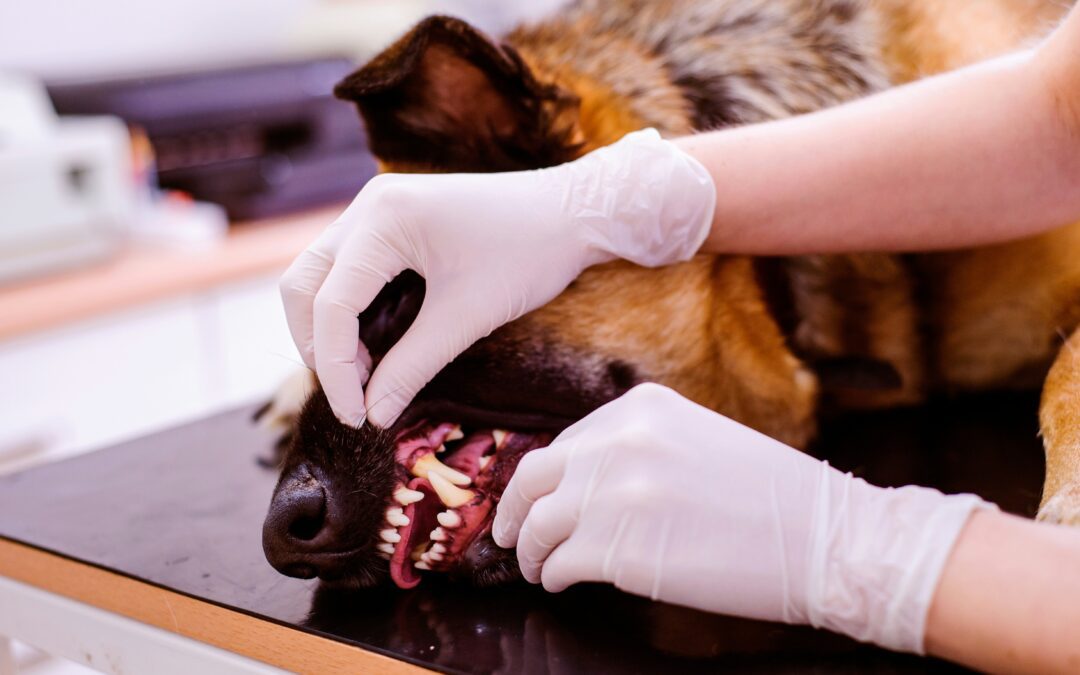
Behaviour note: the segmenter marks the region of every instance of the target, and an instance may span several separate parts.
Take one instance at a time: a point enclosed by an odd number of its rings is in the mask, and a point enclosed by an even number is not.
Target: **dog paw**
[[[1036,519],[1040,521],[1055,524],[1074,526],[1080,526],[1080,486],[1072,486],[1061,490],[1045,501],[1040,508]]]

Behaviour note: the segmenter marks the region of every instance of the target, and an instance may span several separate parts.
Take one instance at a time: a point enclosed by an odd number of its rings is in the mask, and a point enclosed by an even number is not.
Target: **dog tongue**
[[[435,527],[437,514],[442,505],[428,480],[424,478],[415,478],[406,485],[409,489],[423,492],[424,499],[404,507],[403,512],[410,522],[398,530],[401,540],[396,547],[390,561],[391,578],[399,588],[410,589],[419,584],[421,577],[415,569],[410,556],[415,547],[427,541],[428,534]]]

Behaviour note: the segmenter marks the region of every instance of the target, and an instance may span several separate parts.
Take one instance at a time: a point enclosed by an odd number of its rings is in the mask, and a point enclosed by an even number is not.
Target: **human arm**
[[[499,504],[492,534],[500,545],[516,547],[523,576],[555,592],[580,581],[603,581],[647,597],[737,616],[815,625],[894,649],[930,653],[991,670],[1065,665],[1077,647],[1067,639],[1079,619],[1080,533],[1005,517],[973,495],[951,495],[913,486],[897,489],[877,488],[688,401],[662,386],[646,385],[601,408],[559,436],[551,446],[523,457]],[[1046,555],[1060,555],[1061,563],[1046,564]]]
[[[832,109],[780,121],[686,137],[675,142],[707,167],[719,191],[714,221],[704,249],[717,252],[774,255],[867,250],[926,250],[993,243],[1034,234],[1080,219],[1080,8],[1074,8],[1065,22],[1040,47],[931,78]]]
[[[1080,532],[1072,528],[1041,523],[999,513],[980,512],[973,515],[960,536],[944,570],[927,619],[925,644],[927,652],[983,671],[1019,673],[1080,673],[1080,642],[1076,639],[1080,618]]]

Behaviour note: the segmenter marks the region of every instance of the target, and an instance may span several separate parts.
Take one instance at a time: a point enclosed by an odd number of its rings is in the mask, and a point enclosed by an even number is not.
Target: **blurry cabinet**
[[[0,342],[0,473],[98,448],[268,396],[285,376],[302,366],[281,311],[276,275],[235,283],[162,302]]]

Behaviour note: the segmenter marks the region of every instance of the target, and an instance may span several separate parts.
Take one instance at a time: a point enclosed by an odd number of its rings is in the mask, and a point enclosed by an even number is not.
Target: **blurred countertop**
[[[107,261],[65,272],[0,287],[0,341],[139,305],[205,290],[219,285],[281,271],[339,215],[343,206],[335,206],[264,220],[232,224],[225,239],[196,248],[133,245]]]

